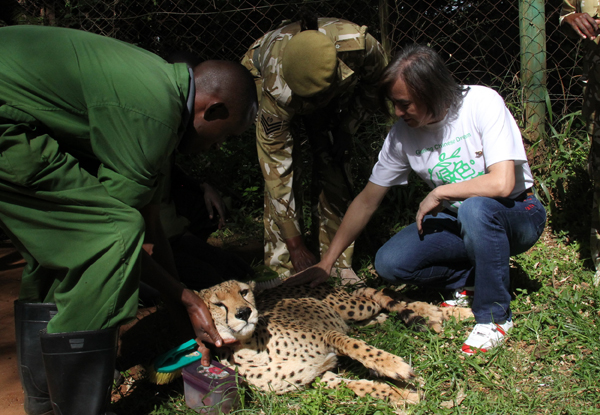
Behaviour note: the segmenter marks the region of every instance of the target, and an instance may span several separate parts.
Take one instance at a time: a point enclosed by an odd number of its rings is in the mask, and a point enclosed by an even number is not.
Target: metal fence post
[[[531,134],[528,138],[532,141],[536,141],[543,135],[545,128],[545,99],[547,94],[546,83],[546,42],[545,19],[545,5],[543,0],[520,0],[519,8],[520,45],[521,53],[521,80],[524,91],[525,116],[526,130]]]
[[[389,25],[389,13],[388,0],[379,0],[379,16],[381,35],[381,43],[384,50],[388,58],[391,59],[391,47]]]

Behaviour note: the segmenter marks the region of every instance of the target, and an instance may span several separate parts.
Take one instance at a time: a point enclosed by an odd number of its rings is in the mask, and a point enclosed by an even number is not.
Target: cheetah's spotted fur
[[[349,322],[357,322],[371,319],[383,310],[394,311],[407,323],[423,323],[439,333],[442,321],[450,317],[465,318],[471,315],[470,309],[442,308],[421,302],[413,302],[392,291],[363,288],[349,294],[343,289],[322,285],[316,288],[282,286],[259,293],[255,297],[251,285],[235,281],[228,281],[197,293],[207,303],[221,337],[240,340],[229,348],[229,352],[220,356],[224,363],[237,366],[241,374],[252,384],[264,390],[281,394],[302,388],[321,376],[328,387],[334,387],[343,382],[361,397],[368,394],[397,403],[418,401],[418,394],[412,389],[402,389],[391,386],[387,382],[342,379],[330,371],[337,366],[337,355],[344,355],[356,360],[380,376],[403,381],[412,379],[414,375],[412,368],[402,358],[373,347],[362,341],[347,336]]]

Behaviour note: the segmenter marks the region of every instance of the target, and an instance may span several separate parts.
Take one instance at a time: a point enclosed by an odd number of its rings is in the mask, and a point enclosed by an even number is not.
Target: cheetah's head
[[[258,319],[258,312],[255,305],[255,301],[252,289],[254,288],[254,282],[246,283],[230,280],[196,293],[200,296],[206,304],[213,318],[216,327],[219,333],[224,340],[231,339],[244,340],[250,337],[254,332]]]

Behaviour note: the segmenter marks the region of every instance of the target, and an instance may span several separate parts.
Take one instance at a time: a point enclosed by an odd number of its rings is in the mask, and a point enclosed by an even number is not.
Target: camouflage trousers
[[[348,142],[341,146],[333,147],[331,133],[319,129],[319,123],[305,120],[304,124],[309,137],[313,159],[313,188],[320,190],[317,206],[319,251],[321,255],[326,252],[342,221],[343,216],[353,197],[352,185],[350,173],[351,141],[351,136],[344,137]],[[269,194],[265,189],[264,208],[264,260],[266,265],[278,274],[280,279],[284,279],[295,273],[286,244],[272,215],[273,209]],[[293,159],[295,183],[294,195],[298,209],[302,209],[303,203],[300,190],[296,188],[302,181],[302,173],[298,167],[298,159]],[[354,242],[340,256],[335,266],[341,268],[351,268]],[[298,211],[297,216],[302,224],[302,212]]]
[[[593,203],[591,215],[590,244],[591,257],[595,267],[596,271],[594,282],[596,284],[600,283],[600,57],[597,53],[593,53],[589,56],[588,81],[584,93],[582,114],[588,122],[588,131],[591,137],[590,150],[588,161],[588,167],[590,176],[593,182]]]
[[[271,217],[269,208],[270,204],[268,193],[265,191],[264,239],[265,243],[264,252],[264,257],[265,265],[277,273],[280,279],[285,279],[294,273],[294,271],[287,248],[285,241],[281,238],[278,226]],[[319,197],[318,210],[320,220],[319,227],[319,246],[320,254],[326,252],[342,220],[342,214],[334,209],[327,199],[323,191]],[[344,268],[351,268],[354,248],[353,242],[342,254],[338,259],[335,267]]]

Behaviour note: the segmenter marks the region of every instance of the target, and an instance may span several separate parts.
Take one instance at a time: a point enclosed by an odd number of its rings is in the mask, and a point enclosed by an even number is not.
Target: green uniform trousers
[[[56,302],[58,312],[48,325],[48,332],[53,333],[103,329],[116,326],[134,317],[137,309],[140,268],[140,255],[143,240],[144,224],[141,213],[110,196],[96,177],[83,170],[75,157],[63,151],[58,142],[33,124],[20,123],[0,117],[0,221],[3,228],[27,262],[22,278],[20,299],[29,302]]]

